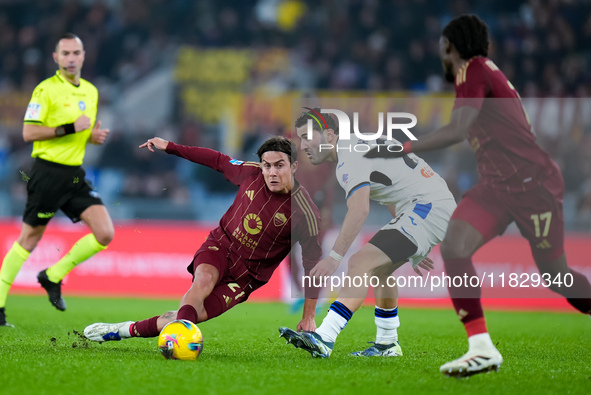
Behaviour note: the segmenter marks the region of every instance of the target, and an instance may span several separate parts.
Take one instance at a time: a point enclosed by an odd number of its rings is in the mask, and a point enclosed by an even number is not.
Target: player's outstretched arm
[[[347,206],[348,210],[332,250],[330,254],[319,262],[316,265],[310,272],[310,276],[323,278],[325,276],[330,276],[335,272],[339,265],[342,258],[347,252],[349,248],[361,230],[366,220],[369,213],[370,204],[369,203],[370,189],[369,183],[354,191],[347,199]]]
[[[466,139],[471,129],[479,114],[480,110],[470,106],[463,106],[453,110],[452,113],[450,123],[427,135],[422,137],[416,141],[410,141],[404,144],[401,152],[389,152],[385,146],[376,147],[369,151],[364,156],[367,158],[397,158],[412,152],[416,153],[426,151],[436,150],[450,146],[460,142]]]
[[[143,144],[138,147],[141,148],[148,148],[151,152],[155,152],[154,149],[155,148],[162,151],[165,151],[169,141],[163,139],[158,137],[155,137],[148,140]]]
[[[409,152],[416,152],[429,151],[444,148],[460,142],[466,139],[471,129],[479,114],[480,110],[470,106],[463,106],[452,110],[450,123],[423,137],[417,141],[413,141],[409,146]]]

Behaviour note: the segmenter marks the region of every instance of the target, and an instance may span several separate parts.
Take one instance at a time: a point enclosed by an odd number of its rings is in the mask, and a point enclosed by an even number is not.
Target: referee
[[[33,142],[32,156],[35,160],[27,186],[28,196],[20,235],[4,258],[0,272],[0,325],[9,326],[6,321],[5,306],[10,287],[20,268],[41,239],[48,223],[60,208],[73,222],[84,221],[92,232],[78,240],[66,255],[52,266],[40,272],[37,277],[40,284],[48,292],[50,303],[63,312],[67,307],[61,295],[61,280],[77,265],[107,247],[114,236],[114,228],[110,217],[98,194],[86,179],[82,165],[87,143],[100,144],[105,142],[109,130],[100,128],[101,121],[96,122],[98,99],[98,92],[95,86],[80,77],[85,55],[82,41],[75,34],[67,33],[57,43],[53,57],[58,66],[57,74],[43,81],[35,88],[24,118],[23,137],[26,142]]]

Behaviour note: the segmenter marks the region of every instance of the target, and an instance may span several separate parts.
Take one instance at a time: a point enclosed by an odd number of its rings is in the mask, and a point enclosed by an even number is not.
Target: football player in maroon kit
[[[441,250],[447,276],[476,276],[471,257],[484,244],[504,232],[508,225],[515,221],[521,233],[529,242],[534,260],[540,272],[550,283],[549,288],[564,296],[573,307],[585,314],[591,314],[591,287],[586,277],[568,267],[564,250],[563,179],[559,168],[546,152],[539,147],[518,93],[497,66],[488,57],[488,26],[476,15],[464,15],[454,19],[444,28],[439,44],[440,56],[447,81],[455,83],[456,98],[449,124],[418,140],[405,143],[401,152],[396,153],[375,149],[367,153],[367,157],[397,157],[406,153],[428,151],[446,147],[467,139],[475,154],[478,162],[479,182],[465,193],[451,219]],[[498,369],[502,362],[502,356],[493,344],[487,330],[480,298],[481,287],[447,287],[455,309],[467,332],[470,350],[461,357],[441,366],[440,371],[449,376],[464,376]],[[564,286],[565,276],[572,276],[572,287]]]
[[[214,318],[246,300],[252,292],[265,284],[296,242],[302,246],[303,264],[306,274],[315,266],[322,254],[318,236],[319,230],[320,214],[306,190],[299,185],[294,177],[297,166],[297,150],[294,143],[283,137],[273,137],[264,142],[257,152],[260,162],[239,161],[221,153],[207,148],[183,146],[155,137],[142,144],[139,148],[157,149],[212,168],[224,174],[227,180],[240,187],[232,205],[220,220],[219,226],[212,231],[207,239],[197,251],[188,269],[193,275],[193,284],[181,300],[179,310],[169,312],[139,322],[107,323],[90,324],[84,331],[85,336],[91,340],[100,342],[132,337],[156,337],[167,323],[177,319],[184,319],[197,323]],[[297,326],[305,330],[316,330],[314,318],[318,289],[307,289],[302,320]]]

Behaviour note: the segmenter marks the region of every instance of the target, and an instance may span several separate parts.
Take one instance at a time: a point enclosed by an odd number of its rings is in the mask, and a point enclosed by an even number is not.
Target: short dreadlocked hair
[[[298,128],[307,125],[308,120],[312,120],[313,129],[321,133],[325,130],[330,129],[334,130],[338,135],[338,127],[336,123],[331,115],[326,113],[321,115],[321,108],[315,108],[307,112],[302,113],[299,117],[295,122],[295,127]]]
[[[485,22],[476,15],[462,15],[450,21],[444,29],[442,35],[448,39],[452,43],[458,51],[461,58],[467,60],[475,56],[488,56],[489,39],[488,38],[488,28]]]

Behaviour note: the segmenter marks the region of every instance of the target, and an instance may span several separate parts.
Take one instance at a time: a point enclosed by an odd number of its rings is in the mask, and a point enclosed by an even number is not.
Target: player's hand
[[[328,256],[317,263],[315,267],[310,271],[310,275],[314,277],[318,277],[322,278],[323,277],[332,275],[337,269],[340,263],[340,262],[330,256]]]
[[[399,158],[404,156],[402,150],[398,152],[393,152],[388,149],[389,145],[379,144],[381,145],[377,145],[366,153],[363,157],[371,159],[380,158],[385,158],[389,159],[394,158]]]
[[[305,317],[298,323],[296,329],[298,332],[305,331],[309,331],[311,332],[316,330],[317,328],[315,322],[314,317]]]
[[[109,129],[100,129],[101,121],[98,121],[93,128],[91,133],[90,142],[93,144],[99,145],[104,143],[110,131]]]
[[[141,148],[147,148],[152,152],[154,152],[154,148],[164,151],[168,145],[169,141],[163,139],[158,137],[155,137],[148,140],[148,141],[138,147]]]
[[[74,122],[74,127],[76,132],[82,131],[90,128],[91,126],[91,119],[87,116],[83,114]]]
[[[412,267],[414,271],[421,276],[423,275],[419,268],[421,268],[425,270],[425,271],[429,271],[433,269],[434,268],[434,264],[432,260],[428,257],[425,257],[416,267]]]

